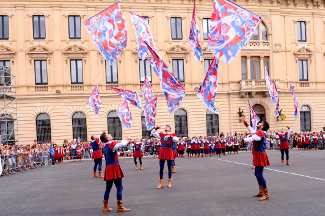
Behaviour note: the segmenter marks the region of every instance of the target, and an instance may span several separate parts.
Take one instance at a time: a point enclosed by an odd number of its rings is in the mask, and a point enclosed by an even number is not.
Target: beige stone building
[[[197,22],[201,31],[200,43],[203,48],[204,58],[202,62],[196,60],[188,41],[193,4],[193,0],[123,0],[120,4],[125,16],[128,33],[127,47],[114,67],[108,66],[82,25],[83,21],[114,3],[106,0],[44,0],[16,1],[0,0],[0,65],[9,66],[12,74],[16,76],[19,132],[18,132],[20,144],[31,144],[36,138],[40,142],[51,141],[62,143],[63,139],[71,140],[75,138],[88,139],[92,135],[99,135],[102,130],[109,130],[115,137],[128,136],[141,138],[147,134],[143,122],[142,111],[131,105],[133,124],[130,129],[121,127],[115,111],[123,99],[109,89],[108,84],[140,92],[145,75],[151,79],[155,95],[161,93],[158,77],[152,72],[148,63],[140,60],[136,52],[137,48],[136,40],[129,14],[130,11],[149,18],[151,30],[160,55],[183,83],[186,89],[186,95],[181,109],[174,114],[168,115],[166,101],[163,95],[158,96],[158,111],[155,123],[162,125],[169,124],[181,136],[204,135],[219,132],[242,132],[246,129],[238,121],[238,109],[242,109],[247,120],[249,119],[248,94],[257,114],[270,122],[271,131],[290,125],[294,131],[306,130],[319,131],[325,127],[325,56],[325,16],[324,1],[310,0],[239,0],[235,2],[262,17],[262,21],[252,38],[230,65],[220,61],[218,76],[218,91],[215,104],[221,114],[215,115],[209,113],[203,103],[196,95],[195,88],[199,87],[204,77],[207,66],[213,57],[207,46],[207,32],[213,6],[212,0],[197,0]],[[270,99],[264,78],[264,67],[268,68],[270,76],[275,82],[279,91],[282,114],[287,115],[286,121],[274,117],[275,105]],[[99,78],[99,89],[103,103],[99,117],[85,104],[92,89]],[[293,100],[288,84],[287,75],[294,87],[299,103],[299,116],[295,121]]]

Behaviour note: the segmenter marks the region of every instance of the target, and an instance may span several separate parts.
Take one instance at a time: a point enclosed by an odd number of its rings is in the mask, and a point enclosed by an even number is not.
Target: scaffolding
[[[15,143],[19,144],[18,133],[17,107],[16,78],[11,72],[10,67],[4,66],[0,66],[0,101],[1,105],[0,106],[0,133],[1,143],[6,144],[15,144]]]

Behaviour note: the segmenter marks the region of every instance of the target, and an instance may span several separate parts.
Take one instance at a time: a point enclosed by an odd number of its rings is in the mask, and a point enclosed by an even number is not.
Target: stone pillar
[[[265,78],[264,75],[265,71],[264,64],[264,56],[260,56],[260,79],[264,79]]]
[[[247,56],[247,61],[246,65],[247,71],[247,78],[248,80],[251,79],[251,75],[250,60],[250,56]]]

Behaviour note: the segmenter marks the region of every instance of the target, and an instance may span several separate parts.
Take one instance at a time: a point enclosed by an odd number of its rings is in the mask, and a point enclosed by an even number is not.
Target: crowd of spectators
[[[79,138],[69,142],[65,139],[62,145],[58,145],[52,142],[44,143],[39,143],[35,140],[32,145],[17,145],[0,144],[0,149],[1,165],[2,171],[1,176],[16,173],[43,166],[54,165],[57,163],[54,159],[55,150],[59,148],[64,152],[64,160],[75,160],[77,155],[77,149],[81,151],[83,158],[87,159],[91,158],[92,153],[91,142],[82,142]],[[290,148],[299,148],[298,138],[304,138],[305,143],[308,142],[308,149],[320,149],[324,149],[325,145],[325,133],[321,131],[322,132],[299,132],[291,133],[289,140]],[[156,155],[161,141],[151,138],[141,139],[143,146],[144,155]],[[225,134],[221,132],[219,135],[214,136],[215,142],[221,141],[228,142],[238,140],[238,143],[249,134],[229,133]],[[268,150],[278,149],[280,144],[278,132],[273,131],[268,133],[266,144]],[[185,145],[185,149],[187,149],[187,139],[199,141],[208,138],[195,136],[191,138],[181,138],[180,141]],[[124,151],[133,150],[135,140],[130,140],[129,144],[123,148]],[[243,151],[251,150],[251,143],[245,143],[239,147]],[[100,142],[100,147],[103,153],[105,144]]]

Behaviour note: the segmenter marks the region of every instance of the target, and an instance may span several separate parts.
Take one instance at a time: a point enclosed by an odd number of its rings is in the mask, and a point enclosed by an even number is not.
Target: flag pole
[[[101,75],[100,75],[96,83],[96,86],[101,78]]]

